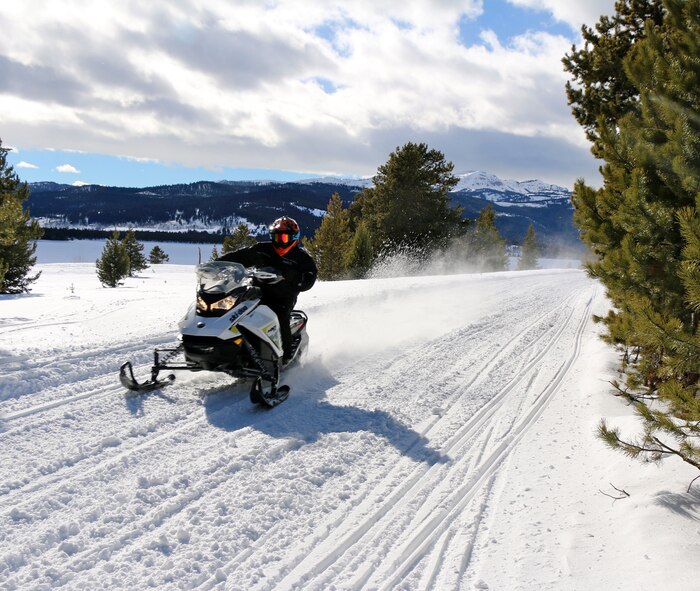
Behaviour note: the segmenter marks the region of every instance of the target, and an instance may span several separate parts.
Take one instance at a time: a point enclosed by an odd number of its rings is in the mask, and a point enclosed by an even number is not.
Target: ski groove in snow
[[[379,570],[375,571],[374,578],[382,582],[377,588],[384,590],[394,589],[422,557],[427,547],[434,542],[435,536],[442,533],[453,521],[456,513],[461,513],[487,479],[491,481],[486,487],[489,491],[493,483],[493,475],[507,456],[545,408],[547,402],[551,397],[578,356],[582,334],[589,317],[590,299],[576,330],[574,348],[570,355],[561,365],[555,376],[540,393],[528,413],[517,425],[515,429],[509,429],[499,445],[477,471],[475,476],[452,495],[448,507],[434,517],[417,532],[409,534],[409,540],[400,555],[403,560],[398,567],[392,566],[390,573]],[[489,494],[483,494],[485,499]],[[467,560],[464,567],[468,566]]]
[[[407,498],[414,494],[414,488],[420,491],[424,476],[434,469],[434,465],[428,466],[418,465],[408,480],[390,494],[379,510],[373,508],[372,512],[361,518],[350,518],[350,523],[359,520],[359,525],[353,525],[354,530],[342,540],[334,543],[328,540],[313,539],[317,550],[304,558],[305,567],[297,565],[296,570],[302,569],[295,574],[294,570],[278,584],[280,589],[291,588],[301,584],[310,589],[310,578],[326,573],[326,579],[322,578],[314,588],[322,589],[327,582],[328,571],[332,569],[332,564],[341,557],[347,559],[346,555],[351,547],[356,544],[373,529],[381,530],[380,521],[396,521],[392,515],[401,513]],[[517,374],[497,395],[492,398],[468,421],[458,431],[442,448],[441,452],[446,455],[454,449],[466,445],[470,438],[482,428],[485,423],[498,409],[503,399],[545,355],[562,334],[577,309],[572,306],[561,325],[554,323],[546,326],[546,331],[527,343],[519,353],[530,351],[549,331],[555,334],[528,364],[525,370]],[[518,340],[534,328],[545,322],[548,317],[565,308],[576,295],[572,295],[552,312],[548,311],[529,324],[488,359],[482,368],[476,371],[474,377],[461,387],[450,401],[448,410],[440,417],[431,421],[429,427],[420,433],[425,436],[438,424],[443,421],[462,394],[486,372],[495,370],[498,359],[508,355],[516,347]],[[351,588],[363,588],[370,573],[376,567],[371,560],[367,566],[366,577],[356,576],[352,582]],[[364,548],[376,549],[376,545],[372,542],[363,544]],[[347,532],[349,528],[347,515],[344,528]],[[357,507],[362,511],[363,498]],[[327,532],[332,532],[334,528],[327,528]],[[390,479],[391,473],[384,479]]]
[[[128,330],[109,343],[89,331],[75,343],[61,341],[63,321],[75,320],[73,311],[51,323],[23,323],[26,335],[51,334],[8,354],[11,335],[0,334],[1,363],[30,379],[0,381],[1,441],[16,453],[14,467],[4,466],[0,486],[0,585],[8,588],[41,587],[128,589],[151,586],[178,589],[328,589],[459,588],[477,581],[473,558],[485,524],[486,511],[510,454],[537,421],[576,361],[594,286],[580,271],[405,279],[388,282],[320,284],[300,301],[310,316],[311,347],[307,360],[284,376],[293,389],[289,401],[270,412],[249,405],[246,386],[211,374],[180,375],[172,387],[140,397],[125,396],[116,385],[118,365],[132,357],[139,376],[148,371],[152,346],[173,342],[172,325],[163,322],[162,303],[116,290],[121,309],[144,310],[142,317],[125,319]],[[174,307],[191,298],[191,284],[180,288],[171,276]],[[106,322],[97,303],[86,322]],[[156,280],[142,288],[159,293]],[[185,310],[166,309],[172,320]]]

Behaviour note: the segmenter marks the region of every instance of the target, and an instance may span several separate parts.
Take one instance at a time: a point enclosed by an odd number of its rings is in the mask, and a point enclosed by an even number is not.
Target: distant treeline
[[[224,236],[220,233],[197,231],[176,232],[136,230],[135,234],[138,240],[142,241],[159,242],[202,243],[206,243],[219,244],[223,242]],[[43,228],[44,233],[42,238],[46,240],[106,239],[112,235],[113,230],[78,229],[66,228]],[[127,231],[120,231],[120,238],[125,235]]]

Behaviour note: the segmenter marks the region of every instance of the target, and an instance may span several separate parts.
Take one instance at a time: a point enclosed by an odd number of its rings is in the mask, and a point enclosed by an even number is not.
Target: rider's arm
[[[308,291],[314,284],[317,277],[317,267],[311,256],[307,254],[299,264],[300,278],[299,287],[300,291]]]
[[[245,247],[225,254],[216,259],[222,261],[236,262],[241,264],[245,267],[255,266],[257,262],[257,251],[254,245],[253,247]]]

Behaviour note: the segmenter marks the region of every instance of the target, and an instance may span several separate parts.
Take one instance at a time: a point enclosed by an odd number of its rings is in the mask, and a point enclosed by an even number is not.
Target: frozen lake
[[[102,254],[106,239],[95,240],[69,240],[65,241],[45,240],[38,241],[36,254],[38,264],[62,263],[94,263]],[[140,241],[144,246],[143,254],[147,257],[153,246],[158,245],[169,255],[169,264],[197,264],[201,253],[202,261],[208,261],[214,246],[221,252],[221,245],[214,244]],[[582,267],[579,259],[553,259],[541,258],[538,262],[539,268],[577,269]],[[515,270],[517,263],[517,258],[511,258],[509,270]]]
[[[98,239],[94,240],[40,240],[37,244],[37,263],[41,264],[54,263],[74,263],[95,262],[102,254],[106,239]],[[144,246],[143,254],[147,257],[153,247],[157,244],[169,257],[169,264],[197,264],[200,251],[202,260],[208,260],[214,247],[221,251],[221,245],[192,243],[162,242],[141,241]]]

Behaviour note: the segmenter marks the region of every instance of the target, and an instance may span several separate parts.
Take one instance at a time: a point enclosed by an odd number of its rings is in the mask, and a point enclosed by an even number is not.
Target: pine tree
[[[98,278],[102,285],[113,288],[121,284],[122,280],[129,275],[130,261],[125,245],[119,238],[119,233],[116,229],[110,238],[107,239],[101,256],[96,262],[96,267]]]
[[[587,266],[591,275],[601,279],[615,308],[604,320],[608,328],[608,339],[639,353],[639,362],[626,366],[626,387],[620,391],[633,400],[644,425],[644,434],[637,440],[625,442],[617,431],[602,423],[599,434],[611,445],[633,456],[654,461],[672,453],[700,469],[700,455],[692,442],[699,436],[700,352],[697,315],[698,255],[700,175],[700,32],[700,0],[664,0],[662,24],[648,20],[643,35],[630,46],[623,61],[625,75],[637,94],[638,102],[615,122],[600,129],[596,148],[605,161],[602,188],[596,191],[579,182],[574,191],[575,221],[598,259]],[[658,400],[653,409],[647,401]]]
[[[6,157],[9,150],[3,147],[0,139],[0,293],[24,293],[29,291],[29,285],[38,279],[40,273],[30,275],[31,268],[36,264],[36,246],[35,241],[41,238],[42,231],[38,223],[30,217],[29,212],[22,207],[29,195],[28,183],[22,183],[12,167],[8,165]]]
[[[250,234],[250,230],[246,224],[240,223],[234,230],[231,235],[225,236],[222,247],[222,254],[226,254],[244,247],[251,246],[257,243],[257,240]]]
[[[500,234],[495,224],[496,215],[493,207],[489,205],[481,211],[474,225],[470,227],[464,239],[467,246],[467,256],[474,265],[481,270],[486,272],[497,271],[502,271],[507,268],[508,260],[506,252],[506,243]]]
[[[447,161],[439,150],[429,149],[425,143],[415,144],[410,142],[391,153],[387,162],[379,167],[373,181],[375,186],[365,189],[356,199],[355,210],[359,209],[372,239],[374,251],[378,252],[383,249],[404,246],[421,248],[442,246],[457,230],[461,217],[461,209],[449,207],[449,192],[460,180],[452,174],[454,165]]]
[[[149,263],[153,265],[154,264],[161,264],[169,261],[169,255],[164,252],[157,244],[151,250],[149,254]]]
[[[214,246],[210,255],[209,261],[216,261],[219,257],[220,255],[217,248],[215,247]]]
[[[338,193],[334,193],[329,200],[326,213],[319,227],[315,232],[313,240],[304,239],[304,245],[314,259],[318,269],[318,278],[325,280],[337,280],[347,276],[351,249],[352,234],[350,230],[348,212],[343,207],[342,201]]]
[[[374,254],[371,237],[364,222],[360,220],[355,230],[350,249],[350,254],[348,262],[349,275],[355,278],[363,278],[371,268],[374,258]]]
[[[133,277],[137,273],[147,268],[148,264],[143,254],[144,245],[136,240],[134,229],[129,227],[122,241],[122,243],[129,259],[128,276]]]
[[[602,151],[605,141],[603,137],[625,114],[637,109],[639,102],[639,91],[627,75],[623,66],[624,60],[631,47],[645,36],[645,23],[649,20],[656,24],[661,24],[664,12],[663,0],[618,0],[615,4],[615,14],[611,16],[602,16],[594,28],[583,25],[581,30],[584,46],[580,48],[572,47],[571,52],[563,58],[564,69],[573,75],[573,81],[566,84],[567,97],[575,118],[584,129],[589,140],[593,143],[592,152],[598,158],[603,158]]]
[[[534,226],[531,222],[521,247],[521,255],[517,267],[518,270],[538,269],[539,248]]]

